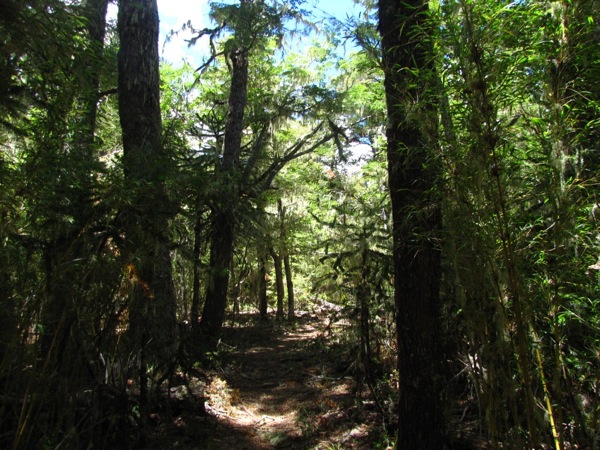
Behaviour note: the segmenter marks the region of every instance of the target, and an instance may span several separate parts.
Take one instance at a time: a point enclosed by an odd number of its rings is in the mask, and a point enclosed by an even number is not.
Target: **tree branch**
[[[326,135],[308,147],[303,150],[304,146],[318,133],[320,132],[324,125],[322,121],[313,131],[290,147],[284,154],[284,156],[275,159],[270,165],[255,181],[255,186],[260,186],[260,190],[263,191],[269,189],[273,180],[276,176],[287,163],[293,160],[310,153],[325,143],[334,138],[334,134],[332,133]]]

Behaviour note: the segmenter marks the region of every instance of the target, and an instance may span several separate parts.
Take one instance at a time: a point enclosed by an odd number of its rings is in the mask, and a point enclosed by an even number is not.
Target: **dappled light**
[[[131,449],[448,450],[600,450],[600,1],[596,0],[222,0],[0,0],[0,449],[25,450]]]
[[[178,443],[178,448],[189,449],[233,448],[248,449],[296,449],[301,448],[326,449],[340,447],[351,449],[376,448],[384,439],[380,432],[381,420],[368,391],[357,393],[352,371],[341,363],[340,349],[332,348],[325,335],[328,320],[327,312],[302,314],[293,324],[273,323],[263,324],[256,315],[244,315],[240,318],[241,324],[224,330],[218,368],[206,372],[207,379],[201,399],[205,402],[205,411],[192,419],[195,412],[183,410],[159,420],[165,422],[157,429],[156,442],[149,444],[151,448],[161,449],[165,434]]]

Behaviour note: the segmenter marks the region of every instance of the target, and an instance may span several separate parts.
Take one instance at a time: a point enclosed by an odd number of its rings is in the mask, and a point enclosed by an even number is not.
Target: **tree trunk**
[[[435,85],[432,43],[433,34],[430,28],[427,2],[423,0],[409,0],[402,2],[379,0],[379,30],[381,34],[388,120],[387,132],[389,181],[393,216],[393,257],[395,273],[394,280],[398,349],[399,392],[398,415],[398,449],[440,449],[444,447],[443,406],[441,400],[441,374],[439,326],[439,294],[441,271],[439,246],[437,242],[441,225],[441,211],[436,186],[438,167],[432,144],[437,122],[430,91]]]
[[[100,67],[103,61],[104,43],[106,31],[106,17],[109,0],[85,0],[83,4],[84,14],[87,20],[87,28],[91,40],[89,52],[85,57],[87,66],[90,67],[90,74],[82,83],[81,94],[78,118],[81,122],[80,131],[77,135],[76,140],[76,144],[85,148],[91,159],[94,142],[94,136],[96,128],[96,123],[98,107],[98,96],[100,84],[100,76],[101,72]]]
[[[287,295],[287,310],[288,320],[294,319],[295,315],[295,303],[293,282],[292,275],[290,259],[289,255],[286,250],[283,255],[284,268],[285,272],[286,279]]]
[[[192,328],[195,332],[197,329],[199,324],[200,310],[200,274],[201,252],[201,228],[200,213],[197,213],[196,222],[194,228],[193,266],[193,284],[192,303],[190,313],[190,320]]]
[[[267,284],[268,273],[267,268],[267,258],[265,253],[259,250],[259,272],[258,297],[259,315],[261,320],[268,320],[268,307]]]
[[[235,232],[235,211],[238,200],[238,188],[235,174],[240,156],[245,108],[247,100],[248,66],[248,60],[249,56],[247,48],[239,48],[230,54],[233,69],[227,115],[224,134],[223,157],[219,170],[222,186],[220,197],[213,211],[209,280],[204,308],[200,324],[203,334],[211,338],[217,338],[221,333],[227,302],[227,291],[229,280],[229,270],[233,255],[233,247]],[[243,0],[242,4],[247,2]]]
[[[283,268],[283,264],[281,255],[272,248],[270,252],[274,263],[275,272],[275,276],[277,295],[277,309],[276,316],[279,320],[284,318],[284,295]]]
[[[359,318],[360,326],[359,370],[357,374],[357,390],[359,394],[364,380],[372,389],[371,358],[370,321],[369,298],[371,297],[369,283],[368,249],[364,241],[361,251],[361,272],[358,286],[356,286],[356,307],[360,314]]]
[[[0,260],[1,267],[0,274],[0,308],[2,308],[2,312],[0,315],[0,362],[4,362],[9,350],[10,346],[16,342],[18,326],[15,304],[12,289],[12,284],[9,277],[10,275],[5,272],[4,268],[8,266],[3,256]],[[0,392],[1,390],[3,381],[0,376]]]
[[[225,211],[214,214],[212,221],[213,233],[211,240],[209,267],[209,283],[206,290],[206,297],[200,324],[200,329],[205,336],[217,339],[221,332],[227,303],[227,293],[229,281],[229,270],[233,252],[234,228],[232,215]]]
[[[129,309],[129,332],[131,351],[147,357],[147,362],[160,369],[170,366],[176,350],[176,301],[172,278],[172,269],[167,237],[169,212],[170,208],[163,183],[165,167],[168,167],[168,159],[162,147],[162,127],[160,105],[158,43],[158,14],[156,0],[121,0],[119,5],[118,26],[120,45],[118,60],[119,114],[123,137],[125,181],[129,198],[128,207],[123,212],[123,226],[125,234],[124,251],[127,263],[127,275],[132,288]],[[143,377],[144,361],[142,361],[141,388],[145,388]]]
[[[291,266],[287,242],[287,231],[285,219],[286,211],[280,198],[278,201],[278,210],[280,221],[280,236],[281,256],[283,260],[286,281],[287,297],[287,315],[289,321],[295,318],[295,304],[293,283]]]

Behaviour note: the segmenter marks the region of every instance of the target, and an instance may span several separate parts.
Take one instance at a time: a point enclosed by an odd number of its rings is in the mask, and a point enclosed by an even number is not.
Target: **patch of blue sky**
[[[199,30],[213,26],[209,17],[210,5],[209,0],[158,0],[160,23],[160,39],[161,55],[164,60],[174,65],[179,65],[186,61],[194,67],[199,67],[209,54],[209,46],[207,37],[199,40],[193,45],[189,47],[188,42],[194,35],[193,29]],[[300,7],[313,15],[308,19],[315,22],[322,22],[333,17],[344,22],[348,17],[357,16],[361,6],[355,4],[354,0],[328,0],[322,1],[308,0]],[[307,45],[298,37],[298,41],[289,43],[292,47]],[[236,4],[238,0],[226,0],[219,3]],[[192,29],[186,25],[191,24]]]
[[[194,30],[201,30],[213,26],[209,17],[210,7],[210,0],[157,0],[160,20],[160,35],[159,42],[161,58],[175,66],[179,66],[185,62],[189,63],[194,67],[199,67],[209,54],[209,46],[207,37],[200,39],[192,46],[188,45],[189,40],[195,36]],[[320,24],[332,17],[343,22],[349,17],[356,17],[361,10],[361,6],[355,4],[354,0],[306,0],[301,7],[313,15],[308,19]],[[117,4],[112,2],[109,6],[109,19],[116,20],[117,14]],[[307,40],[299,38],[297,42],[289,44],[293,46],[307,46]],[[240,0],[222,0],[218,3],[235,4]]]
[[[189,40],[197,34],[196,30],[214,27],[209,16],[210,8],[210,0],[157,0],[159,12],[160,26],[159,46],[161,58],[175,67],[188,63],[195,68],[200,67],[208,57],[210,51],[207,37],[200,39],[193,45],[188,45]],[[322,26],[329,20],[334,19],[343,22],[352,17],[357,17],[363,9],[362,5],[357,5],[354,0],[306,0],[301,7],[312,15],[307,19]],[[349,173],[357,173],[365,162],[373,156],[371,146],[366,143],[352,143],[347,149],[349,153],[349,160],[344,166]],[[300,32],[297,37],[291,38],[286,43],[287,51],[292,52],[301,51],[321,38],[313,32],[303,37]],[[339,48],[337,53],[341,56],[347,51],[351,51],[356,48],[351,41],[343,43],[343,48]],[[117,14],[117,5],[112,3],[109,6],[109,19],[116,20]],[[218,3],[237,4],[240,0],[222,0]]]

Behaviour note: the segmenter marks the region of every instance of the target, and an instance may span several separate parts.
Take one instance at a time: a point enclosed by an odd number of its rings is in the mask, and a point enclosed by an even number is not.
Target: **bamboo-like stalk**
[[[527,334],[528,325],[523,305],[523,297],[517,267],[517,259],[514,247],[514,240],[510,228],[510,219],[507,207],[507,201],[501,173],[501,162],[497,152],[500,140],[496,113],[497,109],[490,96],[487,78],[487,69],[484,54],[476,37],[473,22],[473,5],[461,0],[460,4],[463,11],[466,39],[468,46],[468,63],[471,67],[466,67],[465,77],[473,91],[471,95],[473,128],[478,142],[478,150],[475,156],[480,160],[482,167],[487,168],[491,184],[490,194],[500,238],[502,255],[507,273],[508,295],[512,302],[516,335],[514,341],[518,367],[525,394],[525,409],[529,438],[529,447],[538,448],[538,435],[534,414],[535,400],[532,389],[532,377],[528,359],[529,340]]]
[[[543,389],[545,399],[546,409],[549,417],[550,423],[554,444],[556,450],[564,450],[561,434],[559,429],[556,425],[555,415],[551,399],[550,392],[543,368],[543,360],[539,345],[538,344],[535,348],[536,359],[538,372]],[[531,331],[536,342],[539,342],[535,331],[532,329]]]

